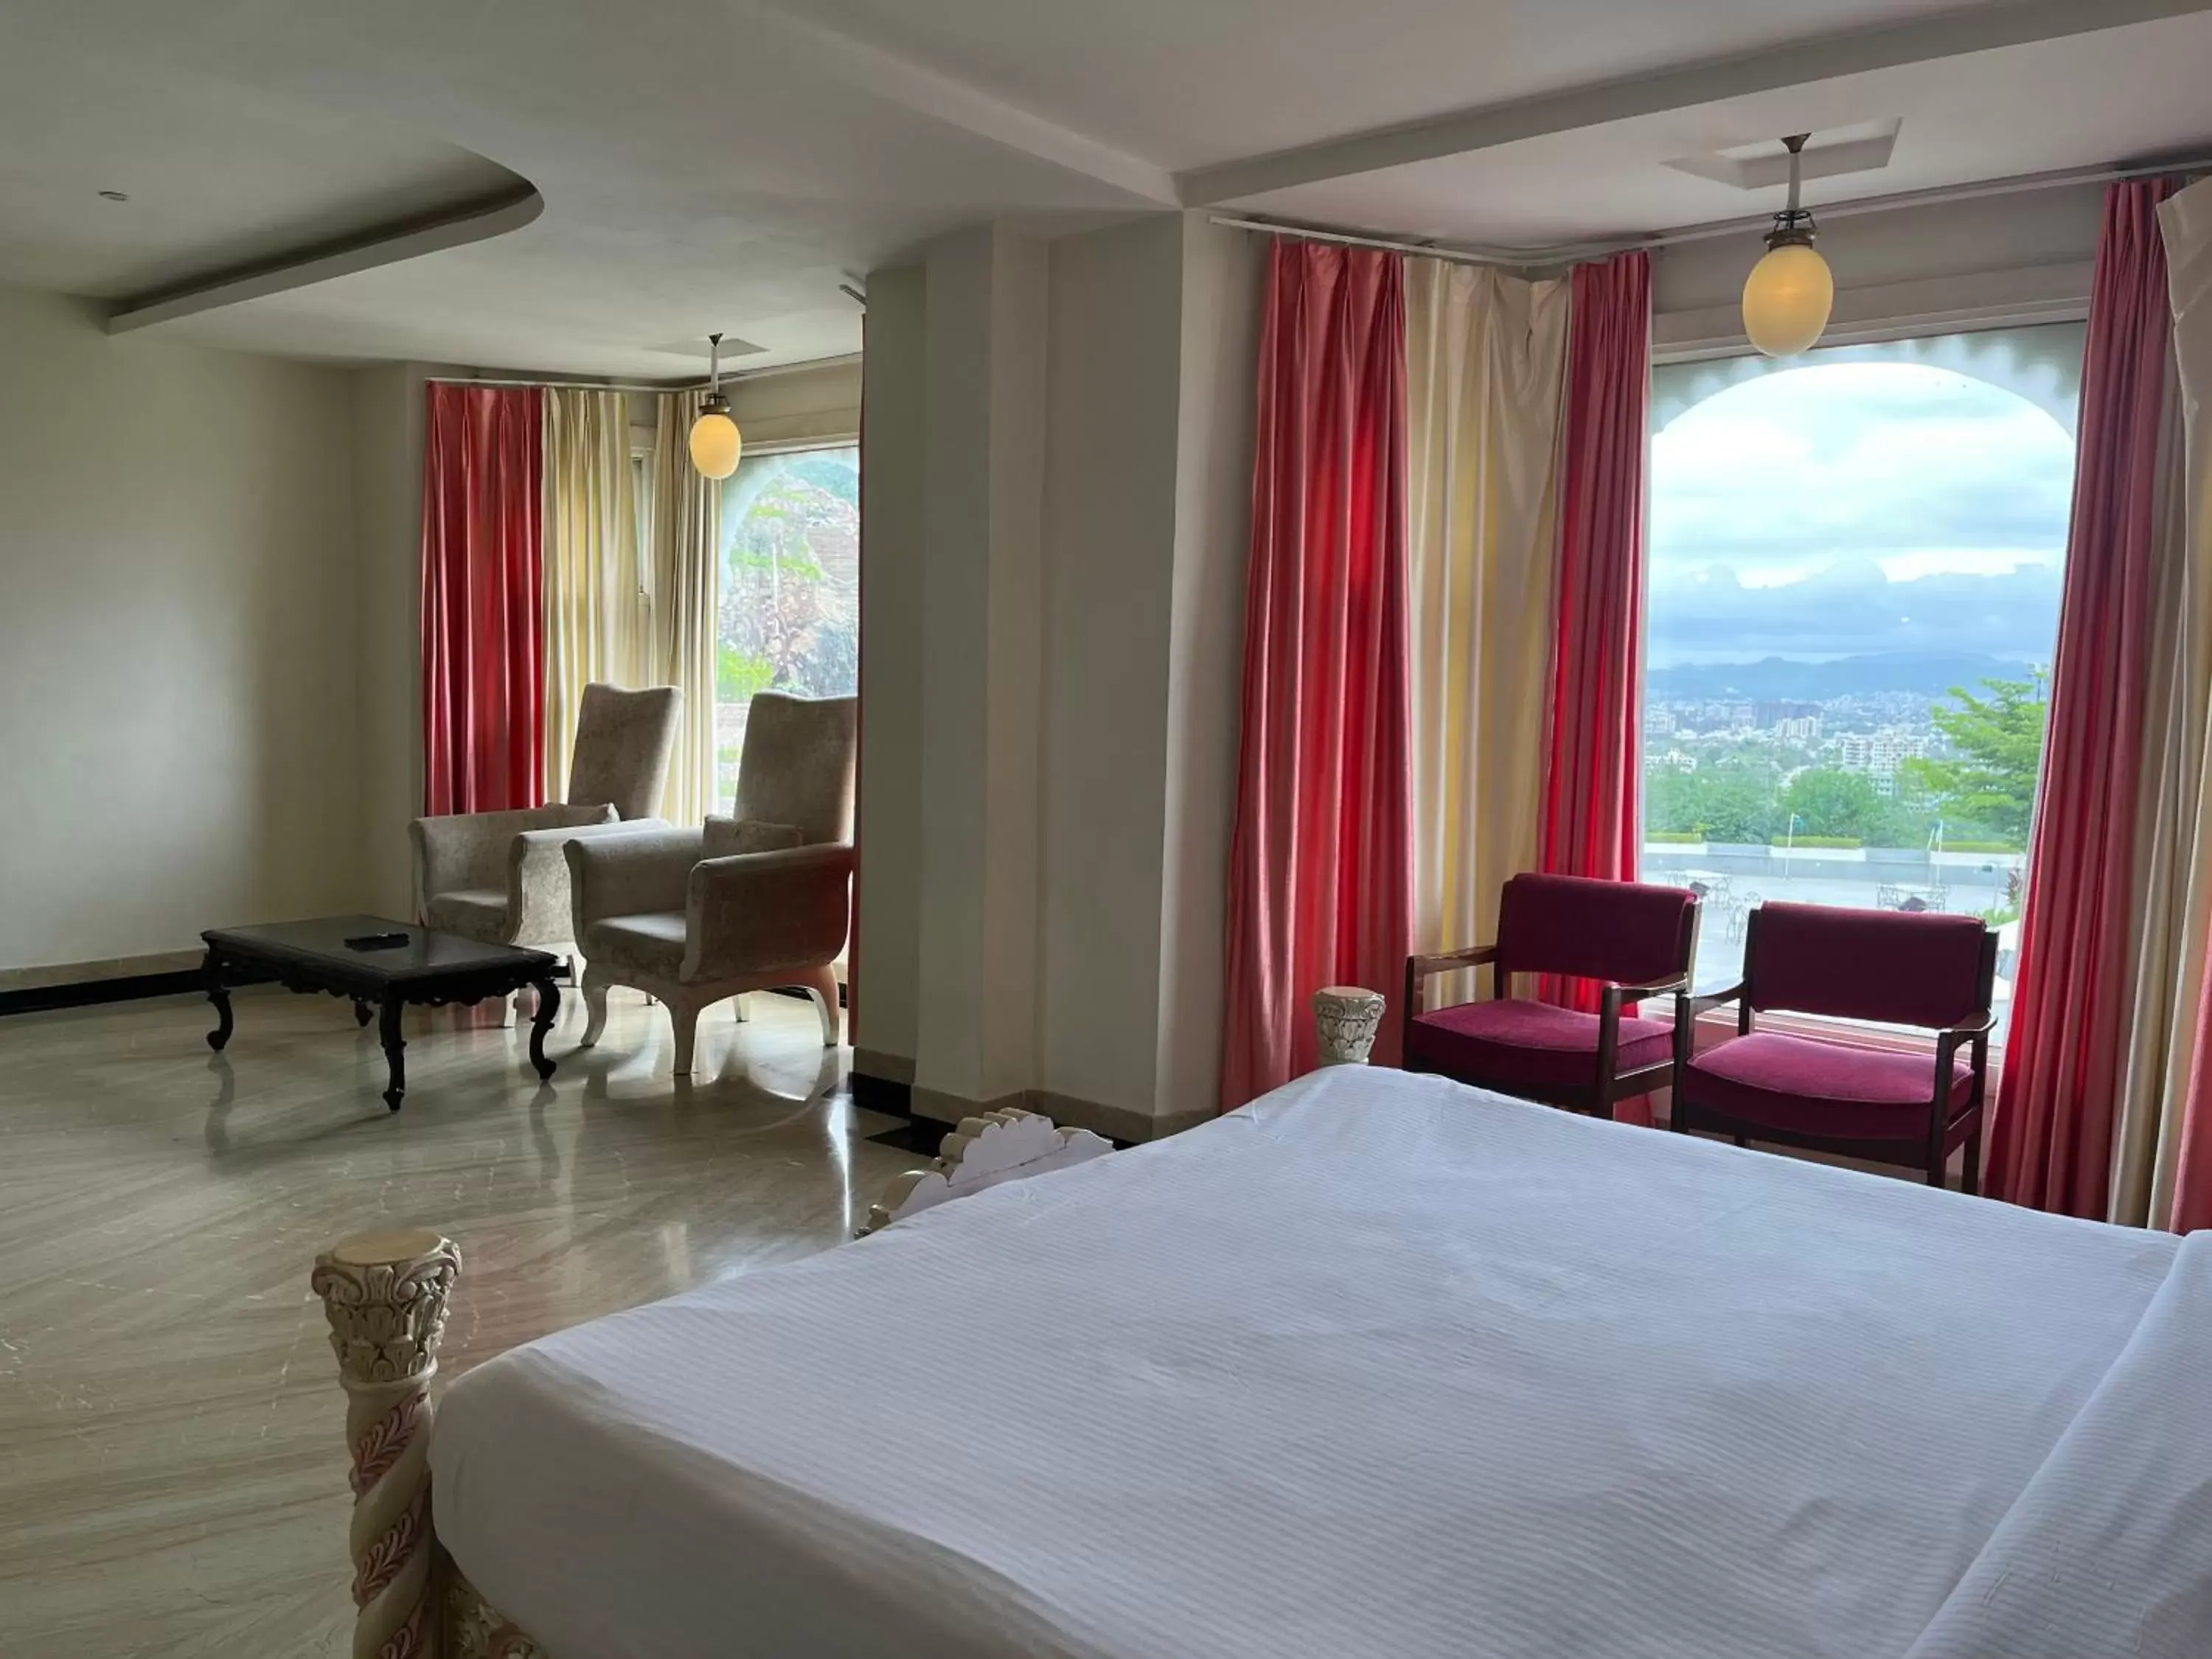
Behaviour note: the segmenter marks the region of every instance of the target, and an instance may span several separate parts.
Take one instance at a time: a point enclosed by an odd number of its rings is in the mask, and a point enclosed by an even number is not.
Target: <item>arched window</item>
[[[859,450],[845,444],[773,453],[748,453],[723,486],[716,664],[716,811],[726,810],[735,791],[747,715],[755,692],[771,690],[813,698],[854,695],[858,683]]]
[[[1701,989],[1730,982],[1740,968],[1744,914],[1761,899],[1984,914],[2013,948],[2061,589],[2083,329],[2057,325],[1819,350],[1790,361],[1745,358],[1660,368],[1654,374],[1644,739],[1646,873],[1702,887],[1709,897],[1698,974]],[[2000,1000],[2009,994],[2009,959],[2001,963]]]

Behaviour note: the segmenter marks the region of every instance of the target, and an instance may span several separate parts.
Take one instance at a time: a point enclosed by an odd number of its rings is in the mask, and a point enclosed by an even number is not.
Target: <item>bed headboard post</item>
[[[431,1231],[398,1231],[354,1237],[319,1256],[310,1284],[324,1304],[348,1402],[346,1426],[356,1503],[349,1530],[357,1616],[352,1650],[356,1659],[404,1655],[438,1659],[441,1634],[434,1578],[428,1436],[432,1410],[428,1393],[446,1320],[448,1294],[462,1265],[454,1243]]]
[[[1360,987],[1327,987],[1315,993],[1310,1001],[1316,1024],[1320,1065],[1367,1064],[1386,1006],[1384,996]]]

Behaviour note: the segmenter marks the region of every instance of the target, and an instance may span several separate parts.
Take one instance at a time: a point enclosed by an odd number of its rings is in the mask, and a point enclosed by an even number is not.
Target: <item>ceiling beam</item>
[[[526,182],[494,198],[380,225],[267,258],[212,272],[183,283],[125,298],[107,315],[106,331],[112,335],[125,333],[447,249],[489,240],[528,225],[540,216],[545,203],[538,191]]]
[[[763,27],[781,35],[788,49],[851,85],[913,111],[1121,191],[1146,204],[1172,207],[1178,204],[1176,179],[1169,170],[1002,100],[968,83],[825,25],[774,0],[756,0],[751,10]]]
[[[2007,0],[1876,28],[1843,33],[1556,93],[1477,107],[1186,172],[1176,180],[1186,206],[1218,205],[1329,180],[1474,152],[1547,136],[1859,74],[2211,11],[2212,0]]]

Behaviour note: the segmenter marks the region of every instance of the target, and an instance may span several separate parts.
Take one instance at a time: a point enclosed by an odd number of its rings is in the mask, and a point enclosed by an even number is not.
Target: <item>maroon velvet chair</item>
[[[1699,915],[1697,896],[1683,889],[1553,875],[1519,874],[1502,889],[1496,945],[1409,958],[1406,975],[1404,1066],[1537,1101],[1609,1116],[1614,1103],[1669,1086],[1691,1024],[1686,1018],[1652,1019],[1622,1015],[1622,1005],[1644,996],[1674,994],[1679,1006],[1687,996]],[[1601,1011],[1591,1014],[1510,995],[1515,974],[1546,974],[1601,981]],[[1431,975],[1486,963],[1492,969],[1492,998],[1427,1010],[1423,1002],[1423,983]]]
[[[1997,936],[1978,917],[1769,902],[1748,917],[1742,981],[1729,990],[1692,1001],[1692,1013],[1733,1001],[1739,1005],[1738,1035],[1686,1057],[1673,1098],[1674,1127],[1822,1151],[1921,1169],[1929,1184],[1942,1186],[1948,1154],[1965,1146],[1963,1190],[1978,1191]],[[1756,1012],[1785,1012],[1921,1027],[1935,1032],[1934,1053],[1856,1045],[1803,1034],[1756,1030]]]

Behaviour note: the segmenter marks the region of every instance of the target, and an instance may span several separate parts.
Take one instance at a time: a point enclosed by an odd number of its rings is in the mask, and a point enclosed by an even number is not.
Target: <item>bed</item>
[[[431,1432],[424,1391],[451,1250],[408,1244],[383,1288],[342,1264],[332,1317],[349,1373],[361,1370],[363,1310],[374,1310],[388,1376],[353,1393],[363,1654],[550,1655],[551,1659],[783,1659],[1489,1655],[1952,1659],[2205,1659],[2212,1639],[2212,1241],[2111,1228],[1530,1105],[1428,1077],[1352,1066],[1324,1069],[1199,1131],[939,1203],[854,1244],[560,1333],[481,1365],[446,1393]]]

